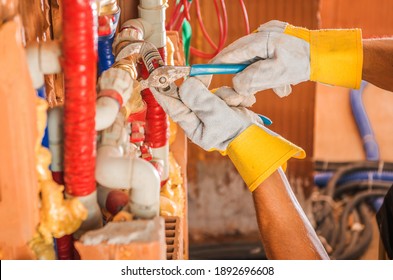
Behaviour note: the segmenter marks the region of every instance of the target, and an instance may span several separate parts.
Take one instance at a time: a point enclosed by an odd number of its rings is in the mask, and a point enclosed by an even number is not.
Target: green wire
[[[190,23],[186,20],[183,21],[182,30],[182,37],[184,53],[185,55],[186,65],[189,65],[190,53],[190,46],[191,42],[192,30]]]

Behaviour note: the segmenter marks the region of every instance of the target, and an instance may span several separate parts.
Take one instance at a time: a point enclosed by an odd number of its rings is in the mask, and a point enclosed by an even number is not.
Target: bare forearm
[[[327,259],[329,258],[324,249],[315,232],[297,201],[282,170],[277,171],[266,180],[253,192],[253,196],[256,209],[259,228],[268,259]]]
[[[367,39],[363,40],[363,68],[362,75],[363,80],[371,83],[381,88],[386,90],[393,91],[393,38],[385,38],[383,39]]]

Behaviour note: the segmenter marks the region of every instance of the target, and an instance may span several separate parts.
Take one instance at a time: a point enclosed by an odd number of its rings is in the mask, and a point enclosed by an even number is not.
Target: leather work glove
[[[363,55],[361,29],[341,29],[311,30],[294,26],[284,22],[274,20],[260,26],[256,32],[243,37],[232,43],[216,56],[211,63],[253,63],[233,78],[233,86],[238,93],[244,95],[251,95],[258,91],[272,88],[279,97],[288,96],[291,92],[291,85],[310,80],[332,85],[342,86],[350,88],[359,88],[362,76]]]
[[[259,185],[264,180],[279,167],[283,165],[290,157],[305,158],[305,151],[263,126],[260,117],[243,107],[255,102],[254,95],[246,98],[240,96],[231,88],[220,88],[213,95],[202,82],[196,78],[188,78],[182,85],[178,91],[174,90],[165,95],[152,88],[155,98],[169,116],[182,127],[189,139],[207,151],[217,150],[224,154],[228,155],[251,191],[255,190]]]

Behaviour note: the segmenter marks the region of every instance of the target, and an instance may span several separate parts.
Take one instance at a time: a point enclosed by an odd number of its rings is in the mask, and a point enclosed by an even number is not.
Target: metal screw
[[[166,77],[161,77],[160,76],[159,81],[161,84],[165,84],[167,80]]]

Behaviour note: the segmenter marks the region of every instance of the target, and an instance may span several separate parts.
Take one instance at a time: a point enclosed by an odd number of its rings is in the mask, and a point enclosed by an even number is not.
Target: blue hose
[[[366,154],[366,159],[372,161],[377,161],[380,157],[379,152],[379,148],[371,125],[364,107],[362,96],[365,87],[366,87],[367,83],[363,81],[359,90],[350,90],[350,101],[353,114],[361,137],[363,142],[363,146]]]
[[[362,181],[375,180],[393,182],[393,171],[384,171],[380,172],[376,171],[358,171],[343,176],[337,183],[337,185],[343,184],[348,182],[351,181],[359,181],[364,180]],[[318,187],[322,187],[326,186],[329,180],[330,180],[334,173],[332,172],[325,172],[323,173],[319,173],[314,176],[314,182]]]
[[[41,144],[43,146],[47,148],[49,148],[49,137],[48,128],[47,124],[46,124],[43,138]],[[41,88],[36,89],[37,96],[41,98],[46,100],[45,86],[39,87]]]
[[[112,51],[112,46],[114,38],[114,35],[110,35],[112,36],[99,37],[98,44],[98,56],[99,60],[98,65],[98,75],[100,76],[102,72],[110,68],[113,64],[115,59],[113,54]]]

